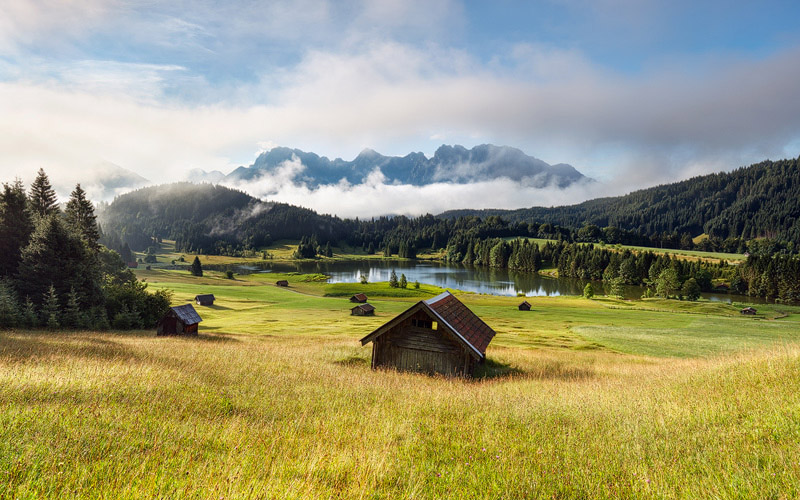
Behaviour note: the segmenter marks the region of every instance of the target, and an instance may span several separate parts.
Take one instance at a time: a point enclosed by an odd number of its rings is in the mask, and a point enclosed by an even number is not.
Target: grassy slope
[[[619,498],[792,498],[800,495],[800,345],[800,315],[797,308],[760,306],[758,318],[740,317],[734,307],[709,303],[532,298],[533,312],[516,311],[516,298],[462,294],[461,298],[499,332],[489,349],[489,378],[467,381],[369,370],[369,347],[360,347],[356,340],[422,297],[384,297],[379,285],[370,291],[377,318],[349,317],[346,297],[324,297],[330,286],[289,274],[290,290],[273,286],[277,274],[230,281],[213,272],[199,279],[182,272],[142,271],[153,287],[171,287],[177,304],[209,291],[219,298],[214,307],[197,307],[204,320],[199,339],[155,338],[152,334],[0,332],[0,497],[34,498],[45,496],[201,498],[332,498],[444,498]],[[779,310],[791,313],[773,320]]]

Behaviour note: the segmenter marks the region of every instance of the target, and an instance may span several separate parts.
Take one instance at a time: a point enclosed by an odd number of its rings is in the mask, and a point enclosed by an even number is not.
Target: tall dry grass
[[[198,339],[157,338],[144,335],[16,333],[0,333],[0,498],[82,497],[91,498],[797,498],[800,493],[800,347],[788,346],[702,360],[655,359],[603,352],[547,349],[495,348],[486,377],[474,380],[449,379],[368,369],[369,350],[357,347],[354,339],[307,336],[295,337],[210,336]]]

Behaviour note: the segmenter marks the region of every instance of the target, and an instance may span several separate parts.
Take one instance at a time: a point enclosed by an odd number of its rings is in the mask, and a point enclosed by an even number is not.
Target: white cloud
[[[447,210],[459,208],[515,208],[531,206],[551,206],[588,199],[606,191],[609,187],[594,183],[577,183],[566,189],[538,189],[504,178],[491,181],[466,184],[438,183],[422,186],[387,184],[384,175],[377,169],[370,173],[362,184],[351,184],[342,179],[339,183],[310,188],[304,183],[293,180],[296,174],[303,170],[303,165],[296,158],[283,163],[274,173],[267,173],[256,179],[224,183],[230,187],[236,188],[262,199],[299,205],[324,213],[351,218],[396,214],[414,216],[430,213],[437,214]]]
[[[727,168],[782,154],[800,137],[800,106],[795,86],[800,77],[800,50],[788,50],[762,60],[730,59],[707,65],[699,74],[676,67],[636,76],[613,74],[587,61],[580,53],[520,44],[512,53],[513,66],[482,64],[463,51],[428,46],[424,50],[400,43],[386,42],[346,51],[309,51],[297,65],[252,84],[241,84],[232,90],[236,97],[219,99],[210,104],[194,104],[170,96],[169,91],[187,73],[183,66],[89,61],[48,67],[9,78],[0,87],[0,173],[5,181],[18,174],[28,179],[38,167],[66,172],[80,180],[85,166],[108,160],[158,182],[182,179],[190,168],[214,170],[251,162],[255,150],[278,144],[309,150],[331,157],[352,158],[366,145],[386,154],[404,154],[445,134],[450,141],[491,142],[516,146],[551,163],[570,162],[583,172],[595,166],[574,162],[575,157],[589,163],[597,150],[614,149],[617,153],[603,162],[613,172],[606,177],[624,182],[620,189],[658,178],[667,180],[713,168],[723,159]],[[462,187],[442,187],[416,195],[402,186],[392,189],[377,185],[311,193],[289,186],[280,195],[304,205],[304,196],[331,201],[345,195],[370,199],[377,193],[393,199],[407,211],[431,195],[449,203],[472,204],[475,199],[488,199]],[[501,201],[525,206],[550,202],[546,195],[532,190],[504,196],[500,184],[484,185]],[[348,200],[354,213],[370,205]]]

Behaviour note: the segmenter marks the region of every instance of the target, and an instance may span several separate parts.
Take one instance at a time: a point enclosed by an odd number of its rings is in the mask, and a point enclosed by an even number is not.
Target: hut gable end
[[[388,366],[403,370],[454,375],[472,375],[475,366],[485,358],[485,350],[495,333],[471,311],[448,292],[429,300],[419,302],[362,339],[362,346],[373,341],[373,367]]]
[[[198,329],[198,325],[202,320],[191,304],[184,304],[186,305],[171,307],[157,324],[157,335],[197,335]]]

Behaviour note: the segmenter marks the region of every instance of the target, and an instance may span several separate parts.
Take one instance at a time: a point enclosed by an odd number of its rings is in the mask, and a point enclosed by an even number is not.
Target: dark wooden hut
[[[366,303],[355,306],[351,310],[351,315],[364,316],[374,316],[375,307],[367,303]]]
[[[368,299],[366,295],[362,293],[358,293],[350,297],[349,301],[353,303],[365,303],[369,300]]]
[[[208,306],[214,305],[215,298],[213,294],[204,294],[195,296],[195,301],[197,305]]]
[[[518,309],[521,311],[530,311],[531,309],[531,305],[529,302],[525,301],[523,301],[523,302],[519,304]]]
[[[198,325],[202,320],[191,304],[186,304],[181,306],[171,307],[157,324],[157,336],[168,335],[198,335]]]
[[[372,368],[391,367],[399,370],[462,376],[472,376],[477,365],[484,361],[486,348],[496,332],[449,292],[445,292],[435,297],[418,303],[360,340],[363,345],[373,342]]]
[[[280,280],[276,282],[276,285],[282,287],[288,287],[289,285],[288,281],[286,280]]]
[[[757,311],[755,308],[751,307],[746,307],[742,309],[741,308],[740,313],[744,315],[755,315]]]

